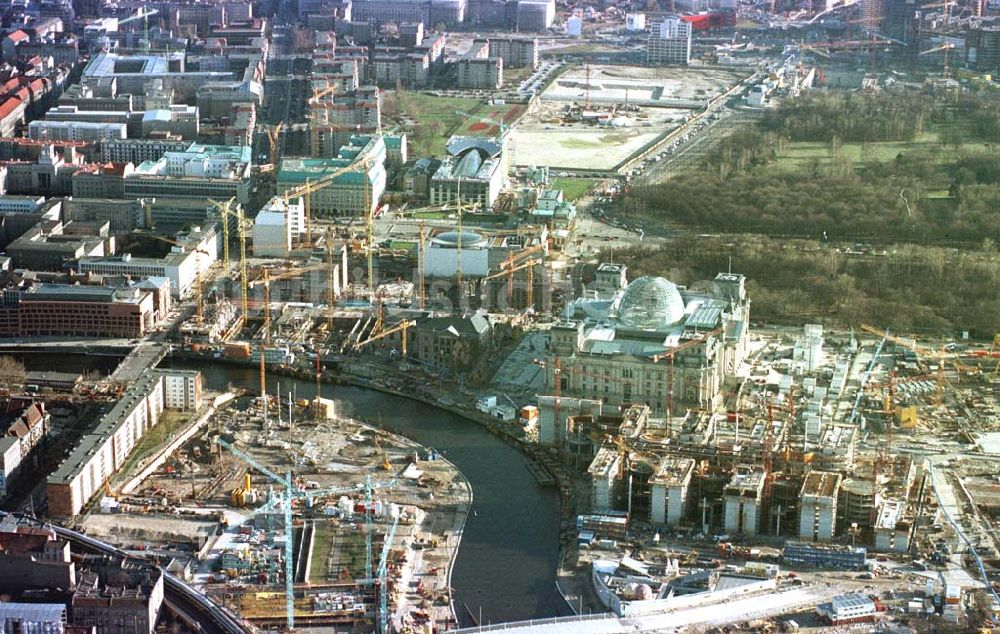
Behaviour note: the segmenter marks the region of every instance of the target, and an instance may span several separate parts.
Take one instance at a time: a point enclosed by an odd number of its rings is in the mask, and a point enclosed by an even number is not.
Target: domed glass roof
[[[456,249],[461,241],[461,248],[470,248],[482,246],[486,241],[480,234],[469,231],[463,231],[460,233],[457,231],[451,231],[442,233],[434,237],[433,241],[439,245]]]
[[[684,303],[676,286],[662,277],[645,276],[632,281],[626,289],[619,306],[618,314],[619,320],[625,326],[645,330],[662,328],[677,323],[684,318]]]

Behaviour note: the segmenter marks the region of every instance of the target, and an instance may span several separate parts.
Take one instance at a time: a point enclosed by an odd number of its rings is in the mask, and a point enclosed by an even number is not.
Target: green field
[[[592,178],[566,178],[558,177],[550,179],[550,188],[555,189],[561,189],[564,194],[564,199],[571,202],[575,201],[580,198],[601,181],[600,179]]]
[[[489,136],[498,134],[500,119],[509,124],[516,120],[524,110],[524,106],[516,104],[492,105],[474,97],[437,96],[429,93],[404,91],[400,93],[386,91],[383,113],[387,121],[397,125],[408,134],[411,156],[442,156],[448,138],[453,135]]]

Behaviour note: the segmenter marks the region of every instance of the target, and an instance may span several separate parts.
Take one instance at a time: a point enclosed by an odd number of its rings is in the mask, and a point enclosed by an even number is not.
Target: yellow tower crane
[[[359,350],[364,346],[391,335],[401,331],[401,346],[402,358],[404,365],[407,359],[407,333],[408,329],[416,325],[416,322],[412,320],[404,320],[395,326],[383,330],[370,336],[365,341],[360,341],[354,344],[354,350]]]
[[[270,283],[298,276],[307,272],[324,268],[326,264],[321,264],[283,271],[272,277],[268,268],[264,269],[263,277],[248,284],[251,288],[263,283],[264,293],[263,314],[262,341],[260,347],[260,360],[259,369],[261,394],[266,404],[266,364],[265,357],[267,348],[270,344]]]
[[[240,268],[241,290],[241,308],[242,318],[245,323],[248,316],[248,300],[247,293],[248,277],[246,253],[246,247],[247,231],[252,228],[252,224],[244,215],[242,205],[237,205],[234,213],[232,204],[234,199],[222,203],[209,199],[211,203],[219,209],[223,222],[225,240],[224,253],[224,266],[227,273],[229,268],[228,245],[228,223],[225,219],[227,215],[236,218],[240,243]]]
[[[531,259],[511,267],[483,278],[484,282],[506,276],[509,278],[508,285],[508,296],[512,298],[513,274],[516,272],[527,269],[528,280],[527,297],[527,307],[532,307],[534,303],[534,267],[544,262],[539,258],[531,258]]]
[[[307,247],[311,246],[312,215],[311,210],[311,198],[312,194],[326,188],[335,180],[344,174],[355,172],[367,173],[374,160],[361,155],[352,164],[325,174],[321,177],[316,179],[307,178],[303,185],[291,188],[278,195],[288,203],[295,198],[303,196],[305,221],[305,234],[302,244]],[[364,186],[367,222],[371,223],[371,214],[368,204],[369,196],[368,187]]]

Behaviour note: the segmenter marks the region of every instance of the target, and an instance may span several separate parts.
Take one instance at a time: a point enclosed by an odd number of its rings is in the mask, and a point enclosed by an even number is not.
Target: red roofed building
[[[17,55],[16,48],[20,43],[29,41],[29,35],[21,30],[16,30],[6,36],[0,44],[0,52],[2,52],[3,61],[10,63],[14,61]]]
[[[9,96],[0,103],[0,137],[13,137],[18,126],[23,123],[26,106],[25,102],[15,96]]]
[[[33,451],[47,434],[49,418],[43,403],[24,399],[12,398],[0,406],[0,429],[6,425],[6,432],[0,439],[0,496],[6,495],[11,478],[25,466],[30,465]]]

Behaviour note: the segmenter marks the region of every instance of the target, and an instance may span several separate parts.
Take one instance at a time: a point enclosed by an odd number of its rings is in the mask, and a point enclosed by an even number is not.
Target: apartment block
[[[656,66],[669,65],[686,65],[690,62],[692,29],[691,24],[676,16],[669,16],[658,22],[653,22],[651,26],[651,32],[647,40],[647,64]]]

